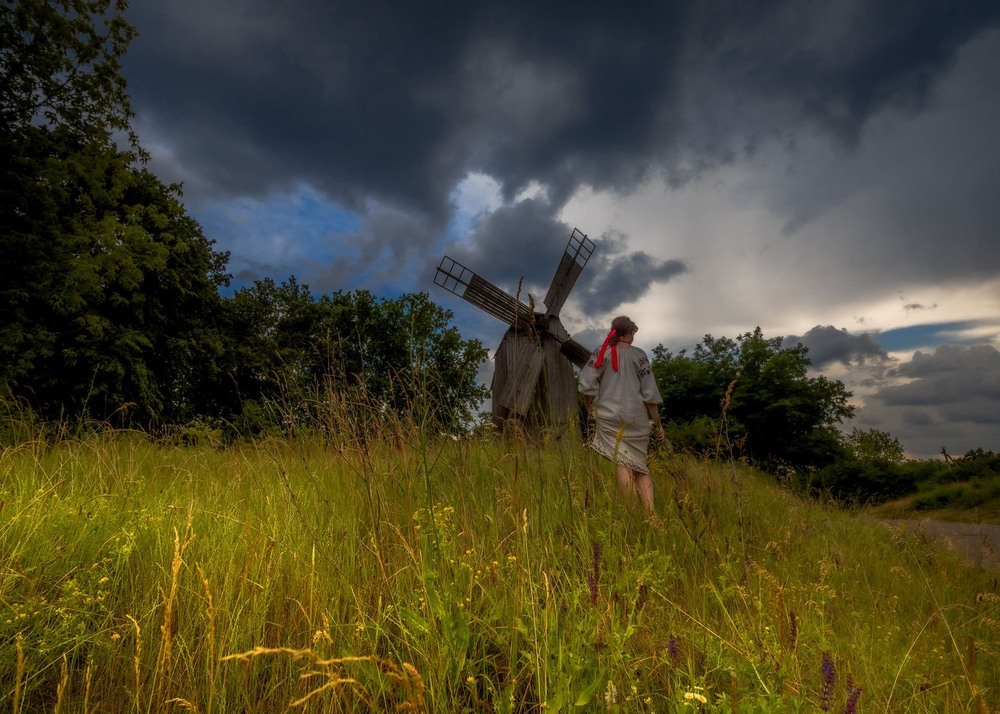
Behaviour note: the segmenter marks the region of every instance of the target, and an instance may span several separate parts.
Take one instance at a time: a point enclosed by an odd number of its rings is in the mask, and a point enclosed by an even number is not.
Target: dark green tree
[[[661,345],[653,350],[652,368],[664,399],[664,419],[668,435],[677,446],[702,451],[714,448],[723,441],[740,449],[742,454],[765,466],[789,465],[797,468],[822,466],[837,459],[842,451],[836,425],[854,413],[848,402],[851,395],[839,381],[807,376],[809,360],[805,346],[782,348],[782,338],[765,338],[759,327],[733,340],[706,335],[690,355],[683,351],[674,355]]]
[[[855,427],[843,437],[843,442],[850,457],[864,463],[883,462],[894,465],[900,465],[904,460],[904,450],[900,441],[887,432],[872,428],[865,431]]]
[[[6,274],[0,285],[0,381],[48,418],[84,415],[104,419],[129,403],[144,422],[183,420],[202,409],[200,384],[214,382],[215,359],[222,347],[214,321],[218,313],[218,287],[226,282],[225,255],[216,253],[178,201],[179,189],[165,186],[135,162],[144,157],[130,126],[133,111],[119,63],[136,32],[122,17],[126,3],[109,0],[7,0],[0,3],[0,258]],[[124,138],[129,146],[123,150],[114,143]]]
[[[269,278],[257,282],[226,300],[224,315],[229,344],[227,360],[229,378],[222,385],[229,395],[231,414],[242,417],[251,427],[262,404],[279,403],[287,407],[333,391],[355,390],[367,400],[402,414],[424,409],[442,428],[459,430],[471,420],[486,392],[477,382],[478,370],[488,353],[477,340],[465,340],[451,323],[452,313],[431,302],[425,293],[408,294],[394,299],[377,298],[368,291],[340,292],[313,298],[308,287],[292,279],[279,285]]]
[[[83,415],[103,419],[130,403],[143,422],[184,419],[199,410],[199,382],[212,379],[213,366],[221,348],[215,321],[219,305],[218,288],[229,279],[224,270],[227,256],[216,252],[178,201],[176,188],[167,187],[146,171],[132,166],[128,155],[107,144],[85,140],[64,128],[30,127],[24,130],[18,153],[2,170],[0,181],[0,261],[6,268],[0,292],[0,380],[48,418]]]
[[[111,0],[3,0],[0,4],[0,129],[7,146],[34,126],[58,127],[85,143],[95,141],[106,145],[117,133],[128,136],[135,151],[140,152],[130,124],[133,112],[120,62],[137,33],[122,16],[128,3]]]

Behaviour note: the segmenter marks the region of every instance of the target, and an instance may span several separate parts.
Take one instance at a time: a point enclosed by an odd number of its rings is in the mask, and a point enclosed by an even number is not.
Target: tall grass
[[[653,516],[619,498],[610,466],[579,444],[440,438],[412,423],[372,417],[359,437],[356,419],[329,424],[324,434],[215,447],[163,445],[136,434],[105,433],[49,445],[35,441],[2,451],[0,463],[0,710],[266,712],[292,707],[308,711],[678,711],[844,711],[985,712],[1000,707],[1000,597],[995,574],[971,568],[946,550],[858,515],[800,499],[752,470],[660,453],[652,461],[657,503]]]

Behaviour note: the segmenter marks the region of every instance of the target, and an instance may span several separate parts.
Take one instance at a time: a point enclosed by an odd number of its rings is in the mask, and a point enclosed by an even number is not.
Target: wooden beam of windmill
[[[529,307],[493,284],[482,278],[466,267],[445,255],[435,272],[434,283],[471,303],[504,322],[512,326],[519,322],[533,318]]]
[[[544,300],[548,314],[554,316],[558,315],[577,279],[594,251],[595,245],[585,234],[574,228]]]

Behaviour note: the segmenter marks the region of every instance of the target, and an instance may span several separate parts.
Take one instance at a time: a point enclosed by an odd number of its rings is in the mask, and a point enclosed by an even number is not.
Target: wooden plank
[[[555,273],[544,300],[547,312],[551,315],[558,315],[576,281],[583,269],[583,265],[577,262],[576,257],[567,250],[563,255]]]
[[[585,234],[574,228],[544,300],[547,311],[550,315],[558,315],[578,277],[589,260],[595,248],[595,244]]]
[[[495,365],[492,393],[494,405],[494,415],[507,416],[498,411],[498,406],[522,417],[528,413],[544,362],[544,354],[537,344],[533,335],[509,329],[505,335],[494,357]]]

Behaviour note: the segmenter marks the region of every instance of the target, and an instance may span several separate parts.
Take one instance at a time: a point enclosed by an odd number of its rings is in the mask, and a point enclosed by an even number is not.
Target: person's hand
[[[656,442],[661,443],[665,441],[665,434],[662,426],[658,425],[654,430],[653,437]]]

